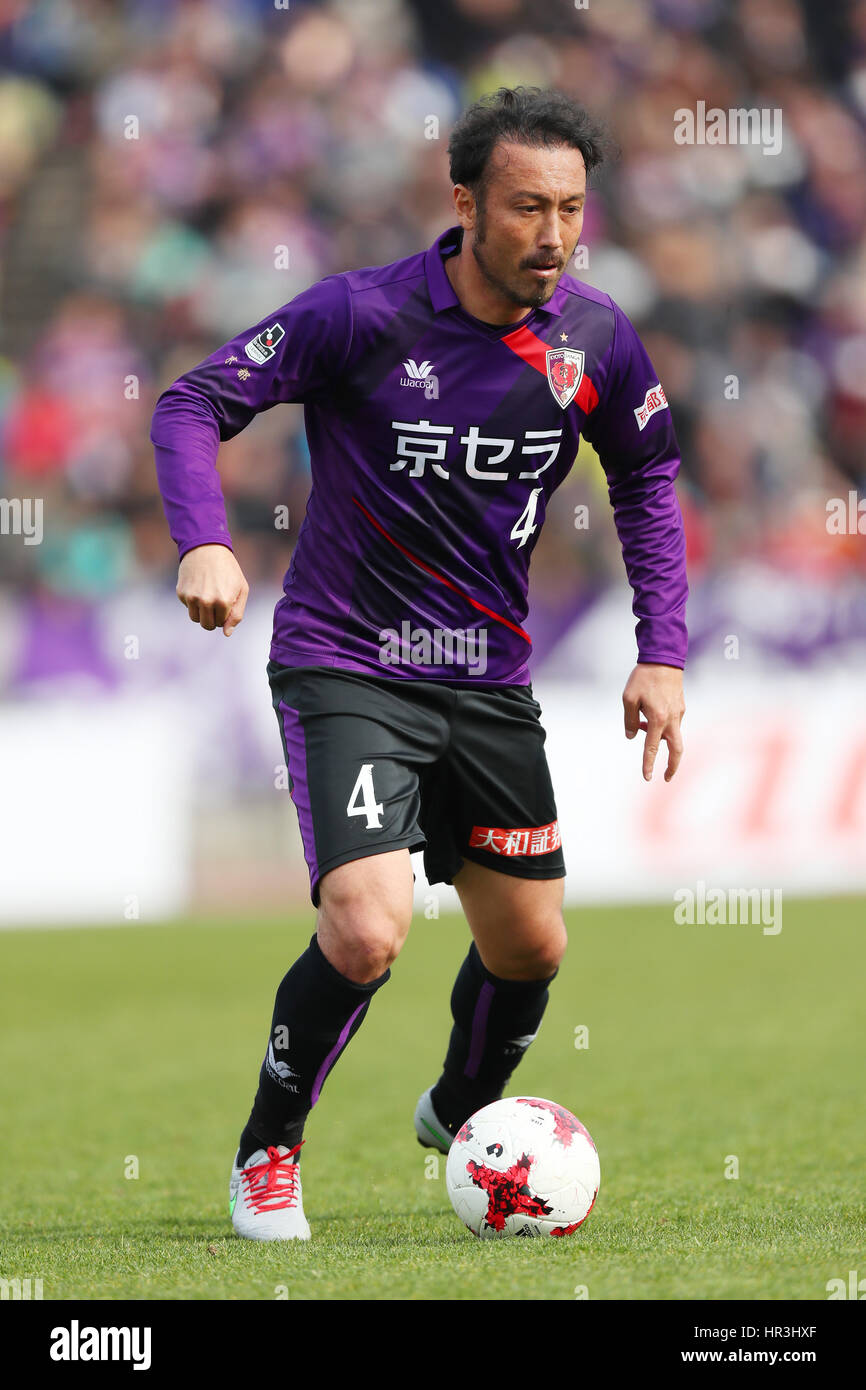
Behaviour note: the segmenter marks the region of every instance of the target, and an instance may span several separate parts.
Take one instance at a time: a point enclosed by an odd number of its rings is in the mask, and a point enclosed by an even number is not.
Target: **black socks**
[[[390,969],[374,981],[360,985],[346,978],[327,961],[314,934],[309,946],[284,977],[277,991],[269,1041],[250,1118],[240,1138],[240,1166],[258,1149],[281,1145],[292,1148],[301,1141],[306,1117],[319,1096],[327,1075],[362,1023],[374,993],[390,978]],[[459,972],[450,998],[454,1022],[441,1077],[432,1091],[432,1103],[439,1119],[454,1134],[470,1114],[501,1096],[510,1077],[539,1028],[548,999],[548,987],[557,972],[547,979],[534,981],[501,980],[486,969],[473,942]]]
[[[548,987],[557,972],[547,979],[535,981],[503,980],[489,973],[473,943],[457,977],[451,997],[451,1007],[454,1021],[442,1076],[432,1091],[431,1100],[438,1119],[454,1134],[472,1113],[501,1096],[512,1073],[537,1032],[548,1000]]]
[[[390,969],[374,981],[359,985],[342,975],[324,956],[314,933],[307,950],[288,971],[277,991],[268,1048],[260,1073],[259,1086],[248,1122],[241,1136],[239,1160],[240,1167],[256,1149],[282,1145],[293,1148],[302,1138],[305,1119],[317,1100],[327,1075],[362,1023],[374,993],[390,978]]]

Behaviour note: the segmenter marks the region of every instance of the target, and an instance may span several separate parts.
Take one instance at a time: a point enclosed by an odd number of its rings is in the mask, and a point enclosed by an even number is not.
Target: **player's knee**
[[[553,975],[559,968],[567,949],[567,932],[561,915],[557,915],[543,926],[531,959],[535,978],[546,978]]]
[[[494,974],[499,974],[504,978],[532,980],[546,979],[554,975],[562,962],[567,948],[567,933],[561,914],[555,914],[549,918],[535,922],[530,930],[524,930],[504,939],[511,942],[499,952],[497,964],[490,967]]]
[[[386,936],[379,932],[367,933],[356,933],[344,939],[341,945],[343,964],[341,973],[358,983],[367,983],[381,977],[394,961],[403,942],[394,935]]]
[[[327,921],[320,921],[318,930],[319,944],[326,957],[335,968],[348,979],[356,983],[369,983],[380,978],[391,965],[399,952],[402,942],[396,935],[385,934],[380,931],[334,930]]]
[[[320,909],[317,928],[320,945],[325,955],[340,973],[357,983],[368,983],[384,974],[399,954],[408,932],[411,915],[380,902],[341,892],[330,896]]]

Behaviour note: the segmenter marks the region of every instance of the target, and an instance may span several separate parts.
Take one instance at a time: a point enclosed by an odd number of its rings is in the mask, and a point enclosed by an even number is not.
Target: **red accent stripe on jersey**
[[[500,340],[528,364],[547,377],[547,363],[546,354],[549,347],[527,327],[523,326]],[[584,374],[578,387],[575,399],[579,407],[588,415],[598,404],[598,394],[589,377]]]
[[[458,594],[472,606],[517,633],[531,645],[531,638],[522,628],[496,613],[463,591],[449,579],[439,573],[390,536],[384,528],[353,495],[352,500],[372,524],[390,543],[415,564]]]

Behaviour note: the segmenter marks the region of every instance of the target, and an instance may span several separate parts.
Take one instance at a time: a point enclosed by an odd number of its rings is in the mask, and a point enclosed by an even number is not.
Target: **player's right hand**
[[[224,635],[229,636],[242,620],[249,591],[249,586],[233,553],[228,547],[220,544],[206,544],[188,551],[181,560],[176,591],[179,599],[187,608],[190,619],[209,631],[221,626]]]

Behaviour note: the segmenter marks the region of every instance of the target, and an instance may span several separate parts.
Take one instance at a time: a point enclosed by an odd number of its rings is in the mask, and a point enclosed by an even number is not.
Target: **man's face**
[[[512,304],[535,309],[549,301],[576,248],[582,227],[586,189],[586,171],[581,151],[565,146],[539,147],[500,141],[491,154],[480,202],[460,184],[455,191],[455,203],[471,252],[486,282]]]

